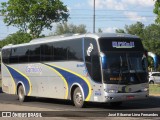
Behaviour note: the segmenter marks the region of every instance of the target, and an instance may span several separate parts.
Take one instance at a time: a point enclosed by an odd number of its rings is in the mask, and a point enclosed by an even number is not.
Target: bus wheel
[[[154,81],[151,80],[149,83],[150,84],[154,84]]]
[[[110,105],[114,107],[117,107],[121,105],[123,103],[121,102],[111,102]]]
[[[84,100],[82,92],[78,86],[74,91],[73,98],[74,105],[79,108],[85,107],[84,106]]]
[[[21,84],[18,88],[18,98],[20,102],[24,102],[26,97],[25,94],[25,93],[24,89],[22,85]]]

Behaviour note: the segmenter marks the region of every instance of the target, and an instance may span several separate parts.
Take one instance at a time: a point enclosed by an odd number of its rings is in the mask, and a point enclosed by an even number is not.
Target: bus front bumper
[[[104,102],[117,102],[122,101],[135,100],[148,98],[149,95],[148,92],[142,92],[138,93],[106,93],[104,100]]]

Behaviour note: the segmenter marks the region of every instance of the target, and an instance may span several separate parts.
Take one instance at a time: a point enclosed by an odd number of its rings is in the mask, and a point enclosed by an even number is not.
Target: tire
[[[154,84],[154,81],[152,80],[148,83],[150,84]]]
[[[74,104],[77,108],[81,108],[84,107],[84,100],[82,92],[78,86],[74,91],[73,96],[73,100]]]
[[[25,93],[24,89],[22,85],[21,84],[18,88],[18,98],[20,102],[24,102],[26,99]]]
[[[111,102],[110,105],[114,107],[118,107],[118,106],[122,105],[122,102]]]

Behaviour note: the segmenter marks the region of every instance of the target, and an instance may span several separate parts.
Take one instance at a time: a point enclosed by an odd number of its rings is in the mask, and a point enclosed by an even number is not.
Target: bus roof
[[[95,34],[91,33],[87,33],[85,34],[80,35],[78,34],[66,34],[58,36],[52,36],[41,38],[34,39],[27,43],[19,44],[15,45],[11,44],[4,46],[2,49],[8,48],[15,47],[25,46],[35,44],[41,44],[49,42],[58,41],[62,41],[69,40],[75,38],[79,38],[88,37],[97,39],[103,37],[101,38],[106,37],[121,37],[125,38],[123,37],[130,38],[138,38],[137,36],[128,34],[118,33],[93,33]]]

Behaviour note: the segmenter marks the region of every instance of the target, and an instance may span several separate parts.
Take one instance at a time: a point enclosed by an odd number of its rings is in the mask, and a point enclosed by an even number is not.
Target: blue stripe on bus
[[[84,92],[84,95],[85,99],[86,99],[89,93],[89,88],[86,82],[81,78],[76,75],[65,70],[63,70],[54,66],[46,64],[44,64],[55,69],[62,75],[63,75],[63,76],[67,81],[69,90],[73,84],[76,83],[80,84],[81,85]]]
[[[12,68],[8,66],[6,66],[10,72],[17,86],[18,82],[22,82],[23,83],[25,87],[26,95],[28,95],[30,88],[30,86],[28,80],[22,75]]]

